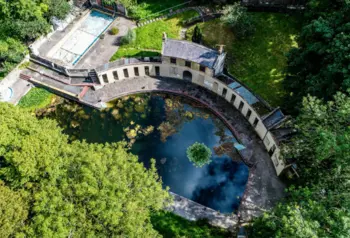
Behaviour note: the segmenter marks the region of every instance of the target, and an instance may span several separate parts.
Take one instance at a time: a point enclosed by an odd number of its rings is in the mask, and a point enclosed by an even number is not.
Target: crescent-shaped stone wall
[[[230,88],[227,83],[211,76],[208,72],[204,72],[185,66],[185,64],[171,64],[166,60],[161,60],[148,61],[139,61],[125,60],[108,63],[96,69],[100,83],[103,85],[112,83],[116,81],[121,81],[127,79],[131,80],[136,77],[145,77],[143,76],[174,78],[174,80],[187,80],[187,81],[205,88],[209,90],[223,98],[227,101],[246,118],[257,134],[262,141],[266,149],[269,153],[277,174],[278,175],[283,171],[286,165],[284,160],[280,156],[280,149],[277,141],[274,136],[263,123],[263,118],[258,113],[256,109],[251,105],[239,94],[235,90]]]

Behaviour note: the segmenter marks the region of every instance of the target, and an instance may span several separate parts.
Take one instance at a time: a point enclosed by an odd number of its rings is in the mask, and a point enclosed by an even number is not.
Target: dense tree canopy
[[[52,17],[55,16],[63,19],[70,10],[70,6],[68,2],[63,0],[0,0],[0,73],[6,73],[22,60],[27,51],[25,44],[34,40],[43,34],[47,33],[50,29],[50,22]]]
[[[20,190],[18,191],[14,191],[4,185],[5,184],[0,180],[0,237],[8,237],[13,234],[18,232],[23,225],[25,220],[27,219],[28,213],[28,205],[23,197],[24,193]]]
[[[314,0],[309,2],[308,8],[305,14],[305,22],[298,40],[299,47],[292,49],[288,56],[288,66],[287,71],[288,75],[284,82],[284,86],[288,93],[285,101],[286,107],[290,112],[296,112],[301,105],[302,98],[308,94],[327,100],[331,100],[336,91],[340,90],[344,92],[350,87],[350,10],[350,5],[349,1],[343,0],[336,1],[324,0]]]
[[[66,137],[54,121],[46,119],[40,120],[26,112],[7,104],[0,104],[0,164],[0,177],[2,181],[0,189],[9,194],[9,198],[0,197],[0,204],[5,203],[6,199],[20,197],[22,193],[27,194],[25,202],[31,204],[30,208],[20,199],[15,199],[2,209],[2,213],[9,214],[8,220],[0,220],[0,226],[5,226],[10,228],[5,236],[17,234],[21,232],[32,237],[66,237],[70,236],[81,237],[111,237],[115,236],[142,237],[156,237],[157,233],[150,223],[150,211],[156,211],[162,209],[170,195],[163,189],[154,165],[148,171],[138,162],[138,158],[125,150],[123,144],[90,144],[83,142],[68,143]],[[29,213],[31,219],[26,219]]]
[[[332,101],[325,103],[313,97],[308,97],[304,99],[301,113],[296,122],[296,128],[300,133],[285,147],[283,153],[286,158],[294,159],[297,161],[300,178],[295,186],[291,186],[288,190],[289,196],[286,201],[275,208],[271,213],[267,213],[255,221],[252,231],[253,236],[258,237],[263,234],[268,237],[350,237],[350,164],[350,97],[338,92]]]

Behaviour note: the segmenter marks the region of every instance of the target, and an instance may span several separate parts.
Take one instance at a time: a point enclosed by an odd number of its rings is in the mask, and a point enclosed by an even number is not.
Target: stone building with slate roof
[[[193,42],[181,40],[171,39],[167,38],[166,34],[164,32],[163,36],[162,57],[162,61],[171,65],[173,64],[176,65],[190,68],[191,69],[203,72],[207,75],[213,77],[221,75],[223,73],[226,54],[223,50],[223,47],[220,47],[220,50],[215,50]],[[177,72],[170,72],[176,75]],[[186,79],[186,75],[184,75],[184,79]]]

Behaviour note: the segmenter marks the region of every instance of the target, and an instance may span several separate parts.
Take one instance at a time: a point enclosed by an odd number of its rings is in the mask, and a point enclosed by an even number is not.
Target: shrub
[[[196,142],[188,148],[186,152],[189,159],[196,167],[201,167],[205,165],[205,164],[209,164],[211,161],[210,159],[212,154],[211,150],[206,146],[202,143],[200,143]]]
[[[117,35],[119,33],[119,29],[116,27],[112,27],[110,31],[110,34],[113,35]]]
[[[246,37],[250,35],[254,32],[255,29],[252,21],[250,17],[247,13],[247,9],[246,8],[242,6],[238,2],[234,4],[227,6],[224,9],[224,13],[221,19],[223,22],[233,29],[234,33],[237,38],[242,38]]]
[[[129,29],[126,35],[121,38],[121,44],[124,45],[129,44],[135,41],[136,39],[136,32],[130,29]]]

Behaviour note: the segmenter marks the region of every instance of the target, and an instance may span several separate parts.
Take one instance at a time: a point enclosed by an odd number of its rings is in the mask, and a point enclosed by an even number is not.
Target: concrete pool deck
[[[100,40],[90,48],[88,52],[86,52],[80,60],[73,68],[95,68],[106,63],[108,63],[111,58],[120,47],[118,43],[121,37],[127,34],[128,29],[132,29],[136,27],[134,22],[123,17],[118,17],[112,24],[109,28],[115,27],[119,29],[118,35],[112,35],[106,32],[104,40]]]
[[[92,10],[81,19],[67,35],[60,41],[48,52],[47,56],[61,61],[69,65],[75,65],[76,63],[81,57],[95,42],[99,40],[99,36],[107,29],[114,20],[115,19],[110,16],[95,10]]]
[[[39,55],[45,58],[47,58],[58,64],[70,67],[72,68],[78,64],[82,58],[86,59],[85,55],[91,51],[96,45],[98,49],[105,47],[108,48],[112,46],[109,50],[109,52],[115,51],[118,49],[115,44],[117,37],[120,37],[126,34],[127,30],[124,26],[129,27],[134,27],[134,25],[131,21],[121,17],[118,17],[114,19],[110,16],[94,10],[87,10],[76,14],[76,17],[65,29],[56,31],[45,39],[37,48]],[[108,30],[113,26],[116,26],[122,29],[117,36],[112,36],[108,34]],[[102,40],[98,38],[102,33],[106,33],[106,38]],[[108,58],[101,56],[108,62],[111,56],[111,54]]]

